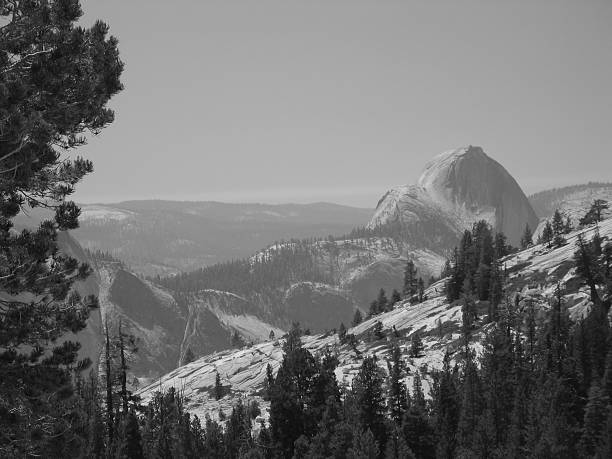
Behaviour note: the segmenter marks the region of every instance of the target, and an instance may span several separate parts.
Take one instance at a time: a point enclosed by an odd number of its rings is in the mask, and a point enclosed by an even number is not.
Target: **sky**
[[[395,185],[415,183],[424,165],[437,153],[467,145],[477,145],[507,168],[527,193],[591,180],[612,181],[612,0],[450,0],[446,1],[274,0],[175,0],[82,0],[84,26],[102,18],[119,40],[121,56],[126,65],[123,80],[126,89],[109,103],[116,113],[116,121],[77,152],[94,161],[95,171],[80,184],[74,199],[81,202],[114,202],[131,199],[162,199],[276,203],[327,201],[372,208],[385,191]]]

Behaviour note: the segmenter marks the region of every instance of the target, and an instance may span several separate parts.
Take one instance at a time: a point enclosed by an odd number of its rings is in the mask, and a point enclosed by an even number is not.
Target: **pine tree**
[[[494,249],[494,258],[499,259],[504,257],[510,253],[510,247],[507,242],[507,237],[503,233],[499,232],[495,234]],[[485,259],[486,264],[490,263],[491,259]]]
[[[450,259],[446,258],[445,264],[440,274],[440,279],[444,279],[452,274],[452,267]]]
[[[441,372],[436,375],[434,389],[434,409],[436,416],[436,430],[438,435],[439,441],[436,448],[436,457],[450,459],[455,458],[456,439],[457,429],[460,413],[456,374],[450,367],[450,356],[447,351],[444,358],[443,368]]]
[[[295,441],[302,435],[310,436],[314,434],[318,420],[311,409],[313,405],[312,396],[319,369],[317,362],[310,352],[302,347],[299,328],[296,324],[288,334],[283,347],[284,355],[283,361],[277,373],[271,393],[270,410],[270,430],[273,442],[277,445],[279,453],[288,458],[293,455]]]
[[[370,429],[368,429],[363,432],[356,432],[353,436],[353,442],[352,447],[348,450],[347,459],[379,459],[379,445]]]
[[[345,339],[347,332],[347,330],[344,324],[345,323],[341,323],[338,330],[338,336],[341,342]]]
[[[600,222],[603,220],[604,213],[609,209],[609,204],[604,200],[600,199],[596,199],[592,204],[589,210],[579,221],[580,225],[585,226]]]
[[[553,240],[553,244],[557,247],[561,247],[566,243],[566,239],[562,236],[566,233],[566,227],[561,212],[557,209],[554,214],[552,220]]]
[[[389,437],[386,444],[384,459],[416,459],[416,457],[413,453],[408,446],[401,430],[396,427]]]
[[[503,283],[502,274],[498,262],[494,261],[491,266],[490,275],[490,286],[488,299],[489,301],[489,305],[488,318],[490,322],[494,322],[498,320],[499,316],[498,310],[503,298]]]
[[[392,293],[391,300],[391,305],[395,305],[397,303],[401,301],[401,295],[397,289],[394,289]]]
[[[370,304],[368,317],[372,317],[377,315],[381,313],[382,311],[379,310],[379,305],[377,300],[375,300],[370,303]]]
[[[274,388],[274,376],[272,368],[269,362],[266,366],[266,378],[264,384],[265,384],[264,389],[264,400],[269,401],[271,397],[273,386]]]
[[[123,67],[118,57],[117,40],[107,35],[109,26],[99,21],[89,28],[76,25],[83,13],[78,1],[49,0],[44,2],[3,2],[0,6],[0,113],[0,278],[0,321],[2,325],[0,340],[0,432],[0,456],[14,457],[46,455],[45,442],[52,441],[58,448],[69,441],[72,404],[68,402],[72,376],[68,368],[82,371],[89,363],[77,359],[79,344],[58,342],[61,336],[84,328],[90,308],[97,305],[95,299],[70,293],[73,283],[86,278],[92,270],[58,250],[58,232],[77,228],[80,209],[72,202],[66,201],[82,178],[93,170],[92,162],[79,157],[74,159],[61,154],[84,145],[86,132],[98,133],[113,121],[113,112],[105,107],[110,98],[123,88],[119,80]],[[47,207],[54,211],[54,215],[34,229],[15,231],[12,220],[28,207]],[[13,417],[17,406],[22,416]]]
[[[479,418],[482,412],[481,383],[472,351],[468,351],[464,358],[463,371],[463,393],[461,399],[462,404],[460,411],[460,416],[458,426],[458,439],[460,448],[464,451],[473,451],[474,441],[474,436]]]
[[[376,302],[377,302],[377,311],[380,313],[388,311],[389,306],[389,302],[386,296],[384,289],[381,288],[378,295]]]
[[[419,358],[423,356],[424,346],[421,338],[419,333],[415,332],[412,337],[409,355],[412,358]]]
[[[144,455],[142,447],[142,441],[137,417],[134,411],[132,411],[124,418],[124,438],[123,447],[119,457],[125,457],[131,459],[144,459]]]
[[[352,385],[352,392],[358,412],[358,419],[360,424],[364,430],[371,430],[377,444],[386,444],[385,400],[383,390],[384,374],[382,370],[379,366],[375,357],[366,357],[363,361],[362,365],[358,373],[353,380]]]
[[[605,391],[596,381],[589,390],[588,399],[584,415],[584,426],[582,435],[580,441],[580,449],[585,457],[592,457],[603,441],[606,429],[606,423],[608,416],[608,404],[609,400]]]
[[[524,231],[521,238],[520,245],[522,249],[525,249],[532,245],[533,233],[529,225],[530,224],[526,224]]]
[[[120,396],[122,404],[122,415],[127,417],[128,411],[128,404],[132,397],[131,391],[127,390],[127,381],[128,359],[137,352],[136,341],[134,336],[124,331],[121,320],[119,320],[118,332],[116,340],[116,345],[118,349],[119,357],[120,392]]]
[[[539,237],[538,242],[540,244],[547,244],[549,248],[550,247],[554,237],[554,233],[553,228],[550,222],[550,221],[547,220],[544,227],[542,232]]]
[[[403,380],[405,376],[405,364],[402,359],[401,350],[396,344],[391,351],[391,359],[387,362],[388,370],[388,382],[387,386],[388,390],[387,401],[391,418],[398,426],[401,424],[404,414],[408,406],[406,388]]]
[[[224,388],[222,385],[220,376],[218,372],[215,372],[215,378],[214,395],[216,400],[220,400],[224,395]]]
[[[600,299],[597,286],[601,280],[597,260],[597,255],[592,244],[586,242],[582,234],[578,234],[576,245],[578,247],[574,255],[574,260],[576,267],[576,272],[590,288],[591,300],[599,305]]]
[[[418,293],[417,276],[417,271],[414,262],[411,260],[409,260],[406,265],[404,273],[404,281],[403,294],[405,298],[412,302],[414,297]]]
[[[424,293],[425,289],[424,281],[420,276],[417,283],[417,294],[418,302],[421,303],[424,301],[425,297]]]
[[[360,324],[363,320],[362,314],[360,310],[361,309],[356,309],[355,312],[352,323],[353,328],[354,327]]]
[[[567,215],[566,218],[564,228],[564,233],[567,234],[571,233],[573,230],[573,224],[572,219],[570,215]]]

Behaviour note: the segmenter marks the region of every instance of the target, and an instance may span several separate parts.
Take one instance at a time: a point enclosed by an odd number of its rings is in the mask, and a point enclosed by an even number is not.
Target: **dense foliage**
[[[80,180],[93,169],[92,162],[83,159],[62,157],[61,153],[84,145],[86,132],[96,134],[114,120],[113,112],[106,107],[108,100],[122,88],[119,78],[124,66],[118,58],[117,41],[108,35],[108,26],[100,21],[90,28],[75,26],[82,13],[78,0],[11,1],[1,0],[0,5],[0,446],[0,457],[17,457],[44,454],[51,458],[78,448],[74,427],[79,417],[71,382],[72,372],[84,369],[90,362],[78,359],[79,343],[59,340],[67,332],[75,332],[83,328],[91,306],[97,305],[95,298],[82,298],[70,290],[73,283],[88,276],[90,268],[59,252],[57,246],[57,231],[77,228],[80,210],[74,203],[67,200]],[[54,218],[42,222],[37,229],[18,232],[13,229],[13,219],[26,209],[40,206],[54,209]]]
[[[317,263],[323,256],[323,250],[318,250],[314,240],[301,240],[279,245],[258,256],[247,259],[242,259],[202,268],[198,270],[166,278],[156,278],[155,282],[180,293],[196,292],[203,289],[214,289],[244,294],[261,291],[266,288],[272,290],[288,286],[297,281],[325,282],[329,280],[330,274],[328,263]],[[321,269],[321,264],[329,269]]]
[[[507,255],[513,250],[506,241],[506,237],[501,233],[494,234],[488,222],[480,221],[474,224],[471,231],[465,231],[458,248],[455,248],[452,260],[444,270],[443,275],[451,277],[446,286],[448,301],[458,300],[463,295],[472,295],[481,300],[489,300],[497,306],[501,300],[502,272],[498,260]]]

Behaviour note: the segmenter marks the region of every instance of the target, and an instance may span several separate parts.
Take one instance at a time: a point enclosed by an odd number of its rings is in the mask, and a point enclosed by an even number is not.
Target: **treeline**
[[[556,209],[551,219],[546,220],[542,231],[538,238],[538,244],[546,244],[550,247],[560,247],[566,244],[566,240],[565,235],[576,229],[571,217]],[[581,228],[601,222],[606,216],[609,209],[609,205],[607,201],[600,199],[595,199],[592,203],[588,211],[578,221],[579,228]]]
[[[388,238],[400,245],[409,241],[414,245],[425,248],[435,249],[439,249],[440,245],[447,246],[457,239],[456,234],[444,225],[439,224],[436,222],[418,221],[405,224],[398,220],[397,220],[378,225],[374,227],[357,227],[347,234],[335,239],[340,240]]]
[[[516,250],[509,245],[504,233],[494,233],[490,225],[484,220],[474,224],[471,231],[465,230],[459,246],[454,249],[452,260],[447,261],[441,277],[449,277],[446,286],[446,294],[449,301],[459,300],[464,294],[474,296],[480,300],[489,300],[496,305],[500,304],[503,275],[498,260]]]
[[[84,251],[88,259],[89,259],[95,262],[101,261],[117,263],[123,265],[124,265],[123,261],[122,261],[110,253],[110,252],[98,249],[94,249],[84,248]]]
[[[326,282],[330,281],[329,270],[319,262],[321,254],[316,245],[311,241],[304,240],[280,244],[257,256],[218,264],[187,273],[183,273],[170,277],[152,279],[157,283],[176,292],[185,293],[192,293],[204,289],[214,289],[245,294],[262,291],[262,288],[275,289],[288,286],[297,281]]]

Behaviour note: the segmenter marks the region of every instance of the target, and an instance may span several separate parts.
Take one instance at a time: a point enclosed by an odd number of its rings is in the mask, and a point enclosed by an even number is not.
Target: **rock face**
[[[285,334],[283,330],[263,321],[255,315],[258,308],[246,299],[233,293],[209,289],[198,292],[186,300],[188,310],[187,319],[181,346],[180,362],[184,362],[189,349],[194,356],[200,356],[232,347],[231,336],[233,332],[237,332],[244,343],[258,343],[268,339],[272,330],[277,337]]]
[[[108,322],[111,336],[115,333],[120,322],[123,330],[136,338],[138,351],[130,358],[130,374],[146,381],[172,370],[182,362],[188,349],[197,357],[210,353],[235,347],[230,338],[235,331],[245,343],[257,343],[267,339],[271,330],[280,337],[284,332],[248,313],[254,308],[247,301],[231,293],[208,290],[196,293],[186,301],[177,301],[170,292],[136,275],[122,263],[116,260],[91,258],[69,233],[60,233],[58,241],[61,252],[89,264],[93,269],[93,274],[86,280],[75,284],[74,288],[83,296],[92,294],[98,296],[100,308],[91,311],[86,328],[75,335],[68,333],[61,340],[71,339],[81,343],[80,358],[89,357],[94,363],[99,362],[104,342],[104,324]]]
[[[433,244],[445,244],[471,226],[474,222],[482,219],[486,220],[498,231],[505,233],[511,243],[517,244],[527,223],[533,228],[537,227],[538,219],[527,198],[518,184],[503,166],[485,154],[481,147],[470,146],[446,152],[434,158],[425,168],[417,184],[412,186],[400,186],[391,190],[382,198],[368,227],[374,227],[397,222],[415,234],[417,242]]]

